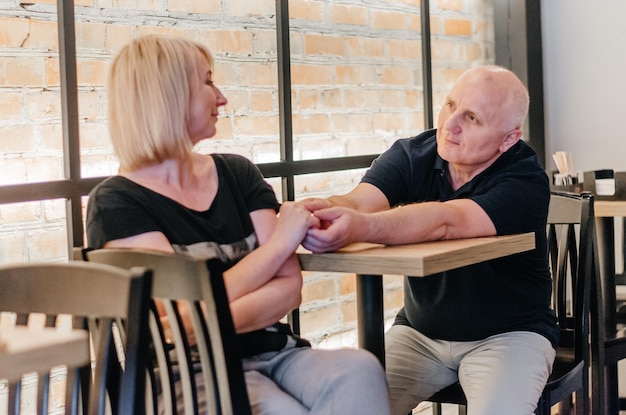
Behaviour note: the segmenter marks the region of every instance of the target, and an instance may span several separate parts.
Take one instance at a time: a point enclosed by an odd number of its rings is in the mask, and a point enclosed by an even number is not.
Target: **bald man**
[[[309,230],[302,245],[315,252],[331,251],[356,241],[391,244],[532,232],[536,235],[536,250],[421,278],[405,278],[405,303],[386,335],[386,369],[394,415],[403,415],[442,388],[459,380],[468,400],[468,413],[477,415],[532,414],[551,371],[558,339],[556,318],[550,307],[551,287],[546,244],[546,223],[550,192],[548,179],[534,151],[523,141],[521,128],[528,111],[529,98],[527,89],[511,71],[497,66],[480,66],[464,72],[453,85],[438,115],[438,128],[424,132],[413,138],[400,139],[375,160],[359,184],[349,193],[324,199],[307,199],[302,201],[324,226]]]

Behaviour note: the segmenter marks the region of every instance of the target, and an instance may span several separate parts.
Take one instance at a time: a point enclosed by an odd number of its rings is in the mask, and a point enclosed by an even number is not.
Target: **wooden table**
[[[602,286],[602,293],[605,322],[605,333],[607,338],[616,337],[616,293],[615,288],[616,284],[615,265],[615,240],[614,217],[626,217],[626,201],[616,200],[594,200],[594,211],[596,218],[596,228],[598,239],[598,252]],[[619,410],[618,371],[617,364],[606,365],[606,414],[617,414]]]
[[[302,269],[306,271],[348,272],[357,274],[357,318],[359,346],[373,352],[384,365],[384,323],[382,274],[407,275],[413,277],[420,277],[535,249],[535,233],[524,234],[427,242],[412,244],[389,246],[361,243],[350,245],[335,252],[315,254],[301,249],[298,254]]]
[[[6,379],[11,383],[20,379],[22,375],[33,372],[44,373],[56,366],[78,367],[89,363],[90,355],[87,331],[83,330],[62,331],[52,328],[32,329],[24,327],[15,327],[13,328],[0,328],[0,379]]]

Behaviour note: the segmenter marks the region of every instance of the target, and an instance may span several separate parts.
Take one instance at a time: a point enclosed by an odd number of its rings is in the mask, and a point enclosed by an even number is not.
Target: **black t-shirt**
[[[87,216],[87,230],[88,246],[95,249],[102,248],[106,242],[154,231],[161,232],[167,237],[175,252],[202,259],[219,258],[228,269],[259,245],[249,213],[261,209],[278,210],[279,204],[271,187],[263,178],[257,167],[244,157],[228,154],[214,154],[219,183],[218,191],[210,207],[205,211],[198,211],[188,208],[173,200],[120,176],[111,177],[100,184],[90,193]],[[284,325],[278,323],[272,327],[239,336],[242,342],[242,354],[247,356],[267,351],[280,349],[286,343],[289,332]]]
[[[251,245],[256,246],[256,238],[249,212],[261,209],[278,209],[279,205],[271,188],[263,179],[256,166],[242,156],[226,155],[213,155],[217,169],[219,185],[214,201],[206,211],[198,211],[188,208],[173,200],[120,176],[111,177],[96,187],[89,196],[87,219],[87,233],[89,248],[101,248],[107,241],[124,238],[152,231],[159,231],[165,235],[176,251],[194,251],[194,245],[209,242],[225,245]],[[248,253],[250,249],[239,252],[232,260],[235,262]],[[246,242],[246,238],[253,238],[252,242]]]
[[[405,305],[396,318],[395,324],[409,325],[431,338],[455,341],[476,341],[497,334],[514,331],[530,331],[544,335],[556,348],[559,333],[555,316],[550,307],[552,286],[547,257],[546,224],[550,192],[548,179],[532,149],[521,140],[487,169],[457,190],[453,190],[446,176],[446,162],[438,156],[436,148],[436,130],[429,130],[415,137],[396,141],[391,148],[374,161],[362,180],[379,188],[386,196],[391,206],[426,201],[442,201],[464,198],[470,198],[481,206],[493,222],[499,235],[529,232],[535,232],[537,242],[535,250],[477,264],[421,278],[405,278]]]

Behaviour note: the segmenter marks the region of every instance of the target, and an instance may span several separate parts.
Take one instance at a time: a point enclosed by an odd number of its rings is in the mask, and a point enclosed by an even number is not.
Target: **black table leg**
[[[605,317],[605,334],[606,338],[613,338],[616,334],[616,304],[615,281],[615,260],[614,217],[601,217],[596,220],[598,240],[599,261],[602,286],[602,294]],[[605,394],[606,398],[606,414],[619,414],[618,372],[617,363],[610,363],[604,368],[605,372],[606,390]]]
[[[383,366],[385,365],[384,346],[384,321],[383,298],[383,286],[382,275],[357,274],[357,303],[358,337],[359,347],[370,351],[377,357]]]

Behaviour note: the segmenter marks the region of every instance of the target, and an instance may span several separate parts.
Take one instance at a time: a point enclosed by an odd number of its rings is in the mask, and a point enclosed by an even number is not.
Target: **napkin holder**
[[[550,191],[563,191],[568,192],[579,193],[583,191],[583,183],[578,181],[578,176],[571,176],[572,182],[571,184],[555,184],[555,178],[559,171],[551,171],[549,175],[550,179]]]
[[[626,172],[615,172],[609,169],[599,170],[584,172],[583,190],[589,191],[594,194],[595,200],[626,200]],[[615,187],[611,195],[610,189],[605,186],[605,182],[608,182],[612,179],[615,183],[610,185]],[[602,194],[598,194],[599,191]]]

